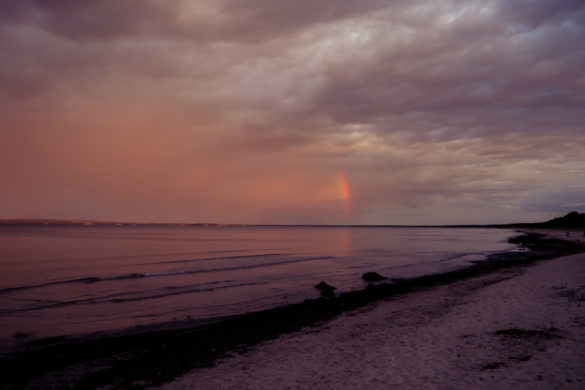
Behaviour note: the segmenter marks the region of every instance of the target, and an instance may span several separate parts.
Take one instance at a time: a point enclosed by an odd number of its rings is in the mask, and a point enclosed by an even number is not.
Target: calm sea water
[[[0,347],[9,348],[27,339],[121,329],[137,325],[147,325],[187,319],[203,319],[236,314],[297,302],[319,296],[314,284],[325,281],[343,291],[363,288],[362,273],[374,270],[390,278],[411,277],[463,267],[492,253],[514,249],[506,240],[515,233],[511,230],[491,229],[334,227],[181,227],[125,226],[121,227],[79,226],[3,226],[0,230]]]

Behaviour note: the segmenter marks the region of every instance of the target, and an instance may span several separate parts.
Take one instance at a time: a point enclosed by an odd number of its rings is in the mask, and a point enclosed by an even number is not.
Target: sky
[[[277,224],[478,224],[540,221],[585,208],[585,4],[580,0],[423,0],[419,1],[397,0],[194,0],[1,0],[0,9],[0,218],[50,218],[148,222],[195,222]]]

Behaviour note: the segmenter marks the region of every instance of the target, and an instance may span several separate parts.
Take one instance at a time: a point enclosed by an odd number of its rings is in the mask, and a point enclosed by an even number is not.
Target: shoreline
[[[249,348],[262,342],[312,326],[317,326],[376,301],[410,292],[472,279],[501,270],[517,269],[538,261],[585,251],[585,247],[576,243],[543,237],[537,233],[528,233],[512,240],[530,250],[523,252],[508,252],[492,256],[469,267],[460,270],[369,286],[362,290],[347,292],[330,299],[310,299],[301,303],[237,316],[218,322],[194,327],[151,330],[146,332],[112,335],[76,340],[59,339],[47,340],[30,350],[1,356],[3,388],[19,388],[34,384],[40,384],[44,387],[75,388],[87,388],[107,385],[123,388],[133,387],[141,388],[170,381],[194,369],[212,366],[217,360],[234,353],[243,353]]]
[[[408,294],[397,295],[345,314],[325,324],[264,342],[244,354],[237,354],[218,361],[214,367],[195,370],[162,387],[163,390],[272,389],[390,389],[482,389],[513,390],[526,389],[547,390],[554,389],[581,390],[585,384],[585,253],[535,263],[531,266],[505,268],[471,278],[414,290]]]

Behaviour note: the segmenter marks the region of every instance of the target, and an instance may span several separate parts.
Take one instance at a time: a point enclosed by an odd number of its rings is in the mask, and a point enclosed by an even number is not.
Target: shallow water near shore
[[[321,280],[336,286],[339,292],[363,288],[362,273],[372,270],[390,278],[404,278],[436,273],[464,267],[493,253],[512,250],[515,246],[506,241],[515,232],[505,229],[451,228],[342,227],[174,226],[0,226],[0,346],[8,349],[22,341],[65,334],[80,334],[190,319],[204,319],[244,313],[297,302],[319,296],[313,286]]]

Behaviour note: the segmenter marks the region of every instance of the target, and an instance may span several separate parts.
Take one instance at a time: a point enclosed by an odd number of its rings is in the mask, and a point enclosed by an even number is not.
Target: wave
[[[149,264],[170,264],[181,263],[196,262],[214,260],[234,260],[232,259],[259,258],[273,256],[273,257],[284,256],[280,253],[269,253],[267,254],[245,255],[238,255],[217,257],[199,258],[194,259],[172,260],[161,261],[157,262],[143,263],[144,265]]]
[[[267,284],[272,283],[268,281],[231,284],[233,285],[203,287],[203,286],[221,283],[225,281],[218,281],[190,286],[177,286],[165,287],[162,290],[170,290],[166,292],[159,292],[152,294],[121,298],[115,298],[115,296],[138,294],[144,294],[143,292],[125,293],[118,293],[96,298],[69,300],[71,301],[53,301],[50,303],[42,305],[31,306],[15,309],[1,310],[0,315],[8,315],[21,312],[26,312],[77,305],[86,305],[110,303],[125,303],[153,299],[163,298],[173,296],[196,293],[207,292],[218,290]]]
[[[311,261],[320,260],[324,260],[334,258],[331,256],[322,256],[320,257],[310,257],[294,258],[289,260],[256,264],[204,269],[179,270],[173,271],[152,272],[138,273],[131,273],[119,275],[105,276],[95,276],[57,281],[42,283],[38,284],[0,289],[0,294],[5,294],[13,292],[60,285],[73,284],[88,284],[101,282],[116,281],[130,279],[134,279],[183,275],[204,273],[232,271],[277,266],[287,264]]]
[[[469,261],[466,259],[474,258],[472,259],[486,258],[488,253],[484,252],[470,252],[468,253],[460,253],[449,256],[446,257],[439,260],[439,262],[446,262],[458,260],[462,260]]]

